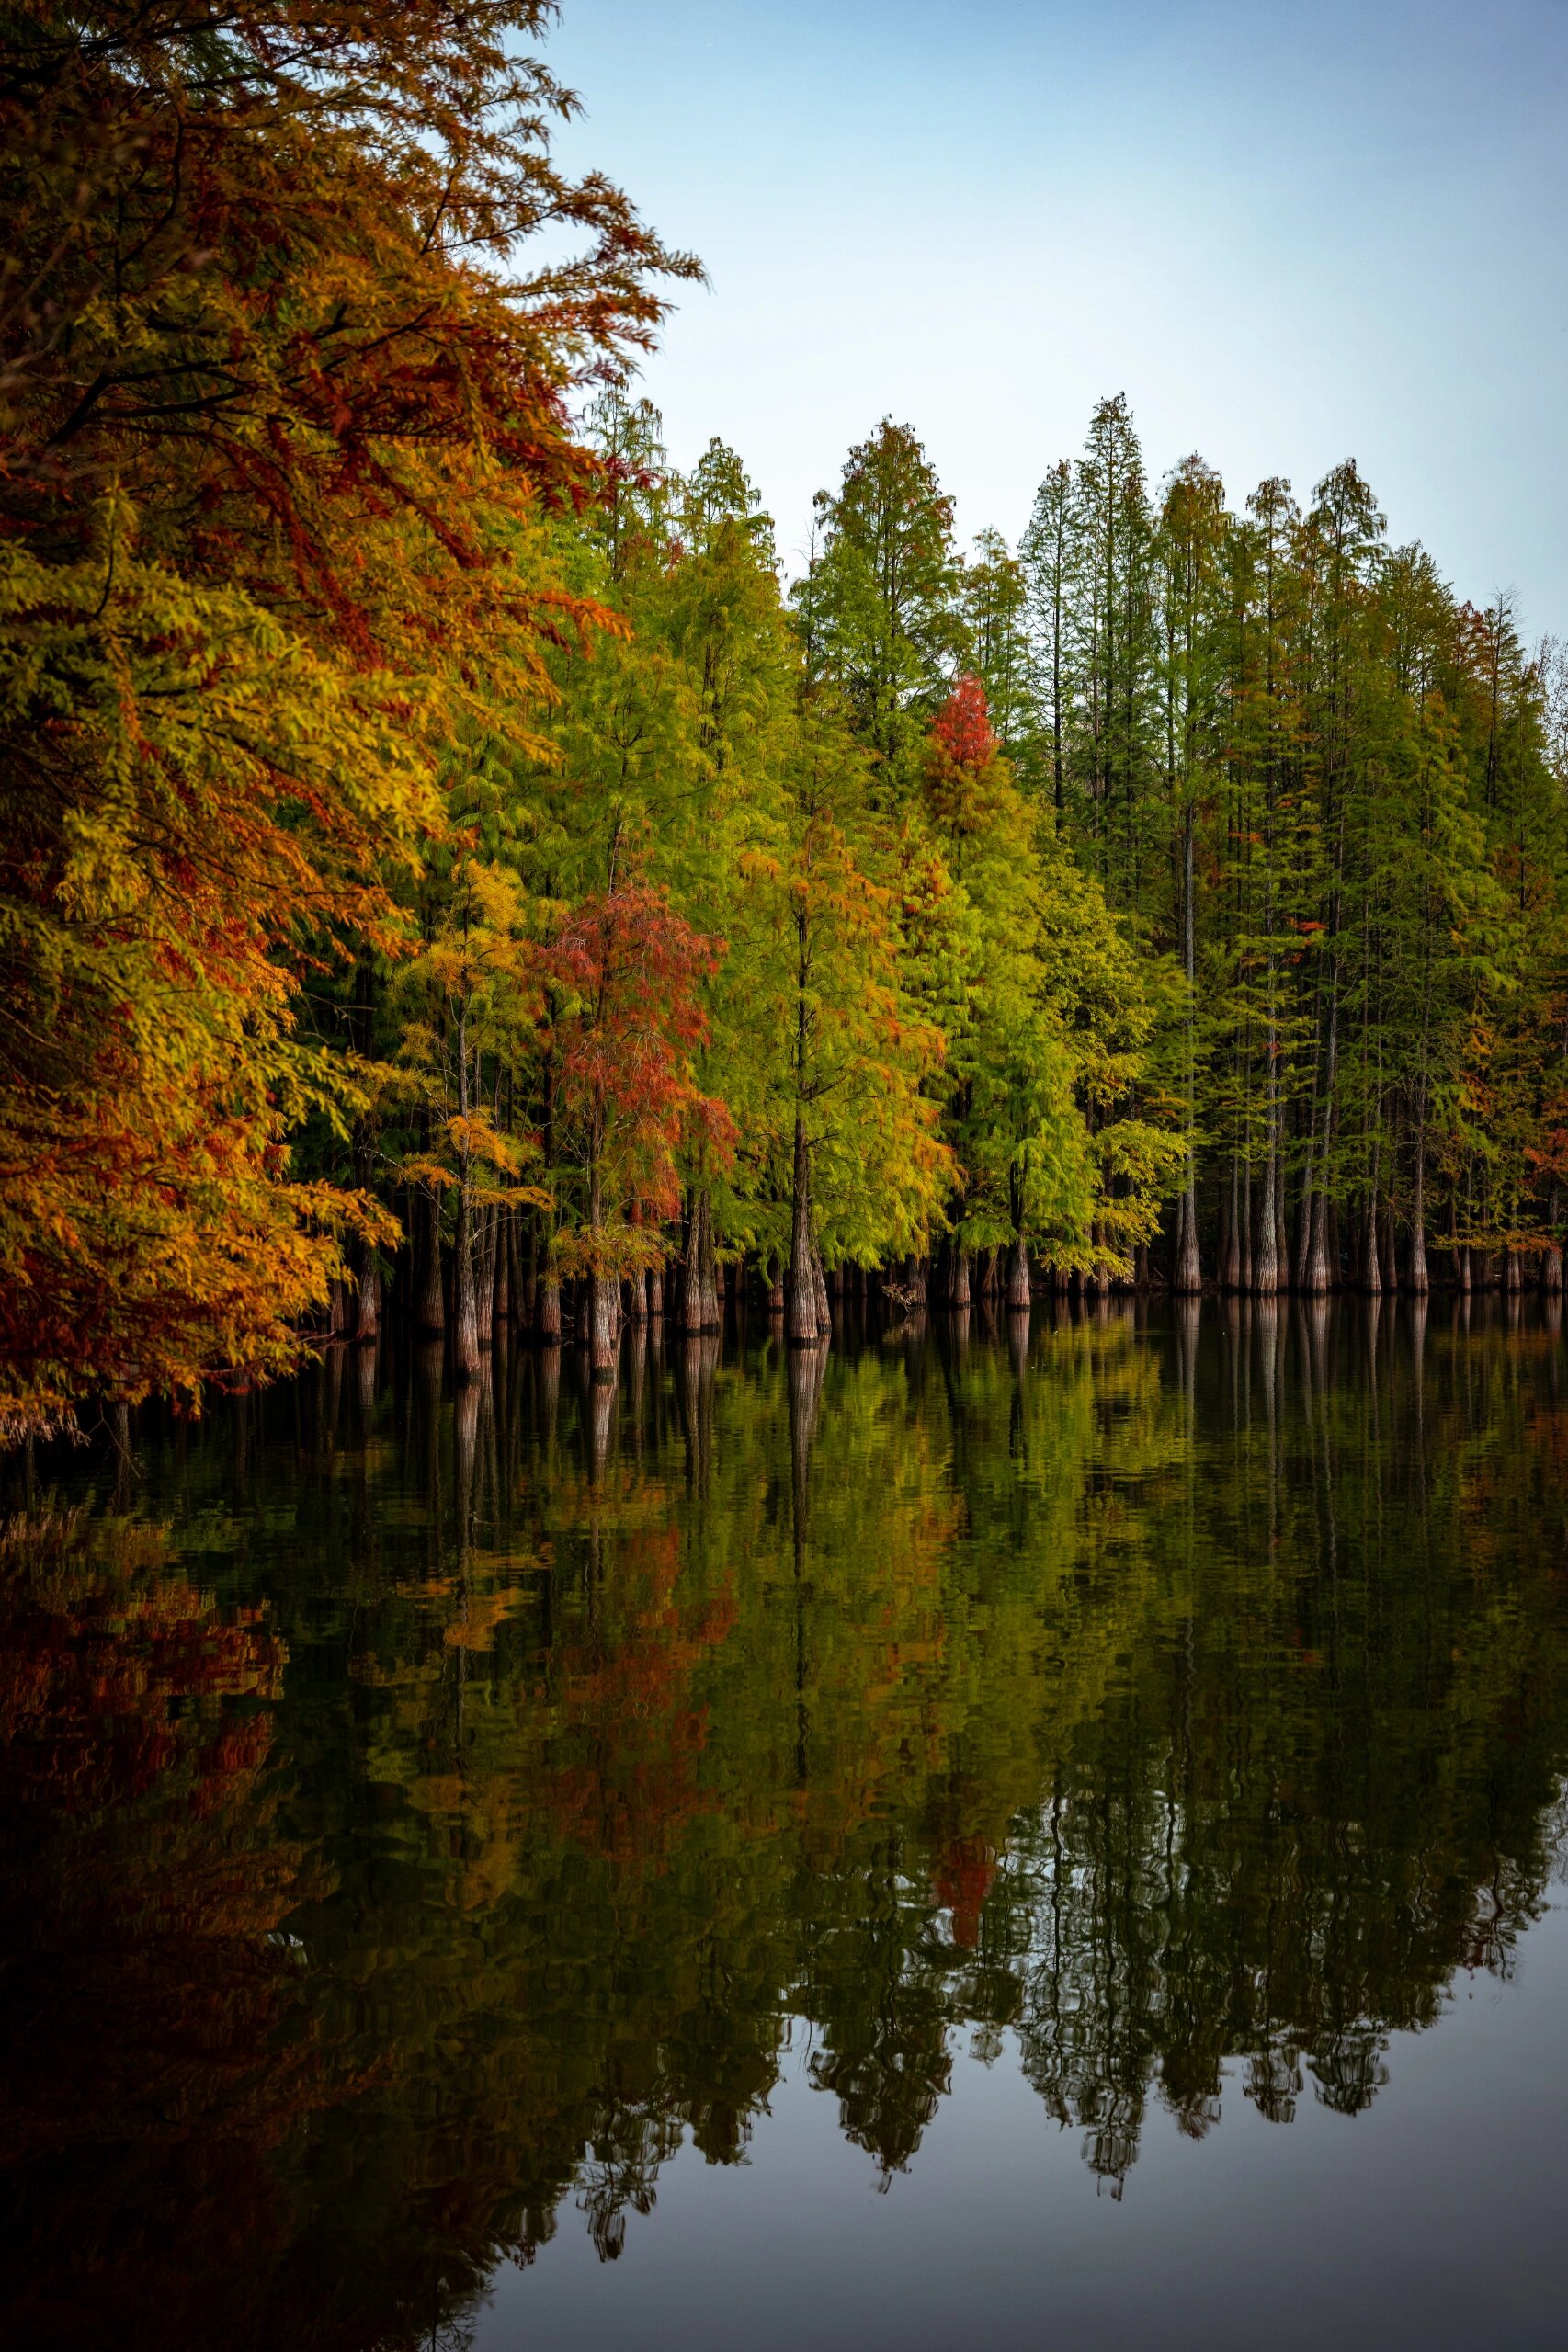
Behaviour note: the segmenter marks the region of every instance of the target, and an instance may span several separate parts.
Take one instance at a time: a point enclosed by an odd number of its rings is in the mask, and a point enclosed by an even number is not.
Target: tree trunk
[[[802,1114],[797,1109],[795,1125],[790,1261],[786,1336],[790,1346],[815,1345],[818,1335],[813,1272],[815,1252],[812,1226],[810,1195],[810,1163]]]
[[[967,1309],[971,1304],[971,1274],[969,1252],[965,1249],[957,1246],[952,1253],[948,1287],[948,1302],[953,1309]]]
[[[651,1320],[662,1320],[665,1314],[665,1285],[663,1266],[656,1264],[649,1269],[647,1276],[648,1313]]]
[[[593,1381],[608,1383],[615,1379],[619,1341],[619,1286],[616,1280],[602,1274],[591,1274],[585,1286],[590,1375]]]
[[[820,1339],[829,1338],[832,1331],[831,1310],[824,1268],[820,1252],[813,1244],[812,1258],[812,1279],[816,1318],[816,1336]]]
[[[1220,1289],[1237,1292],[1241,1287],[1241,1205],[1239,1201],[1239,1183],[1236,1179],[1236,1161],[1230,1164],[1230,1190],[1225,1197],[1225,1237],[1220,1249]]]
[[[1379,1244],[1378,1214],[1375,1200],[1368,1204],[1360,1225],[1358,1279],[1359,1288],[1369,1294],[1380,1294],[1383,1289],[1381,1262]]]
[[[1027,1309],[1031,1306],[1031,1290],[1028,1249],[1026,1238],[1020,1233],[1016,1236],[1009,1256],[1006,1301],[1009,1311]]]
[[[492,1331],[504,1333],[511,1319],[512,1282],[511,1212],[499,1209],[494,1211],[494,1232],[493,1248]]]
[[[1198,1233],[1196,1179],[1193,1176],[1178,1200],[1177,1216],[1172,1263],[1170,1289],[1178,1295],[1194,1295],[1201,1292],[1202,1281]]]
[[[374,1248],[369,1242],[360,1239],[356,1242],[354,1256],[357,1282],[354,1322],[354,1336],[357,1343],[374,1343],[379,1336],[381,1318],[381,1278]]]
[[[1257,1231],[1253,1260],[1252,1288],[1259,1295],[1276,1296],[1279,1288],[1279,1267],[1275,1195],[1277,1158],[1271,1146],[1262,1191],[1257,1207]]]
[[[720,1329],[722,1322],[714,1253],[710,1201],[705,1186],[692,1187],[680,1287],[679,1317],[681,1329],[689,1336]]]
[[[475,1280],[475,1237],[472,1226],[472,1212],[465,1173],[459,1190],[454,1261],[453,1368],[460,1381],[477,1377],[481,1361],[481,1339]]]
[[[1418,1131],[1413,1181],[1407,1282],[1412,1292],[1422,1296],[1429,1291],[1430,1284],[1426,1244],[1424,1206],[1424,1135]]]
[[[535,1312],[535,1335],[540,1342],[549,1347],[561,1344],[562,1333],[562,1296],[559,1277],[547,1261],[537,1280]]]
[[[434,1193],[421,1187],[415,1195],[416,1217],[415,1236],[416,1272],[415,1326],[420,1335],[438,1335],[444,1332],[446,1321],[439,1234],[440,1203]]]

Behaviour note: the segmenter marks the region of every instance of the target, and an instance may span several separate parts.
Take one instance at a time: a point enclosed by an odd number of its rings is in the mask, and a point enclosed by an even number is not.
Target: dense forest
[[[1568,1153],[1568,653],[1526,643],[1509,601],[1460,602],[1419,545],[1392,546],[1372,491],[1347,461],[1302,496],[1272,479],[1238,502],[1198,457],[1151,481],[1124,397],[1096,409],[1081,457],[1050,460],[1016,545],[989,531],[962,553],[950,505],[915,433],[886,419],[847,455],[791,583],[741,458],[718,439],[683,473],[635,380],[674,290],[700,274],[604,181],[558,170],[549,130],[574,104],[537,55],[548,1],[106,0],[7,10],[0,47],[7,251],[0,264],[0,1416],[12,1436],[69,1425],[79,1409],[283,1369],[328,1328],[371,1335],[389,1302],[472,1374],[497,1327],[577,1337],[608,1374],[626,1317],[712,1329],[734,1282],[756,1284],[798,1344],[828,1332],[835,1291],[877,1282],[902,1309],[988,1294],[1022,1308],[1040,1284],[1309,1290],[1561,1279]]]

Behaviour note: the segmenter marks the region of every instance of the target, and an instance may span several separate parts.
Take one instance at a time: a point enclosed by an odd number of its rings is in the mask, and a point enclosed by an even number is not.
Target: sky
[[[673,460],[689,465],[713,433],[737,448],[775,517],[786,569],[798,568],[815,489],[836,482],[846,451],[888,414],[916,430],[956,502],[961,536],[991,524],[1016,540],[1046,467],[1079,449],[1096,398],[1127,392],[1153,479],[1193,449],[1220,469],[1236,506],[1264,475],[1285,473],[1303,501],[1331,465],[1354,454],[1401,540],[1421,538],[1460,594],[1481,602],[1513,590],[1527,631],[1568,630],[1568,0],[566,0],[546,56],[585,108],[557,142],[562,159],[615,177],[667,242],[702,256],[708,286],[686,289],[642,387],[663,409]]]

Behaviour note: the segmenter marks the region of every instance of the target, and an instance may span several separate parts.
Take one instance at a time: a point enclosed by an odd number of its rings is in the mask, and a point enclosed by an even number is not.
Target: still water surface
[[[585,1389],[572,1357],[498,1356],[492,1381],[452,1397],[436,1354],[338,1353],[301,1381],[183,1427],[146,1416],[127,1461],[109,1448],[39,1466],[32,1519],[6,1537],[0,1591],[0,1842],[4,1848],[0,2336],[43,2347],[812,2347],[1560,2345],[1568,2335],[1568,1386],[1560,1329],[1532,1304],[1209,1305],[843,1330],[827,1356],[789,1358],[762,1325],[687,1346],[630,1334],[614,1391]]]

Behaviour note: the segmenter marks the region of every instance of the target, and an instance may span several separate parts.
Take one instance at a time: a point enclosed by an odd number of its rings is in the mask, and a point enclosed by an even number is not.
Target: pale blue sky
[[[974,0],[955,8],[910,0],[566,0],[550,60],[585,104],[562,151],[618,178],[666,238],[703,256],[710,289],[687,291],[645,381],[683,464],[716,432],[737,446],[775,514],[787,562],[803,543],[812,489],[835,481],[846,449],[889,412],[922,435],[969,534],[988,522],[1017,537],[1045,465],[1080,447],[1090,404],[1103,392],[1129,393],[1154,475],[1194,448],[1220,468],[1235,504],[1267,472],[1289,474],[1301,496],[1334,461],[1356,454],[1400,538],[1422,537],[1460,591],[1481,601],[1511,585],[1528,628],[1568,630],[1568,0]]]

